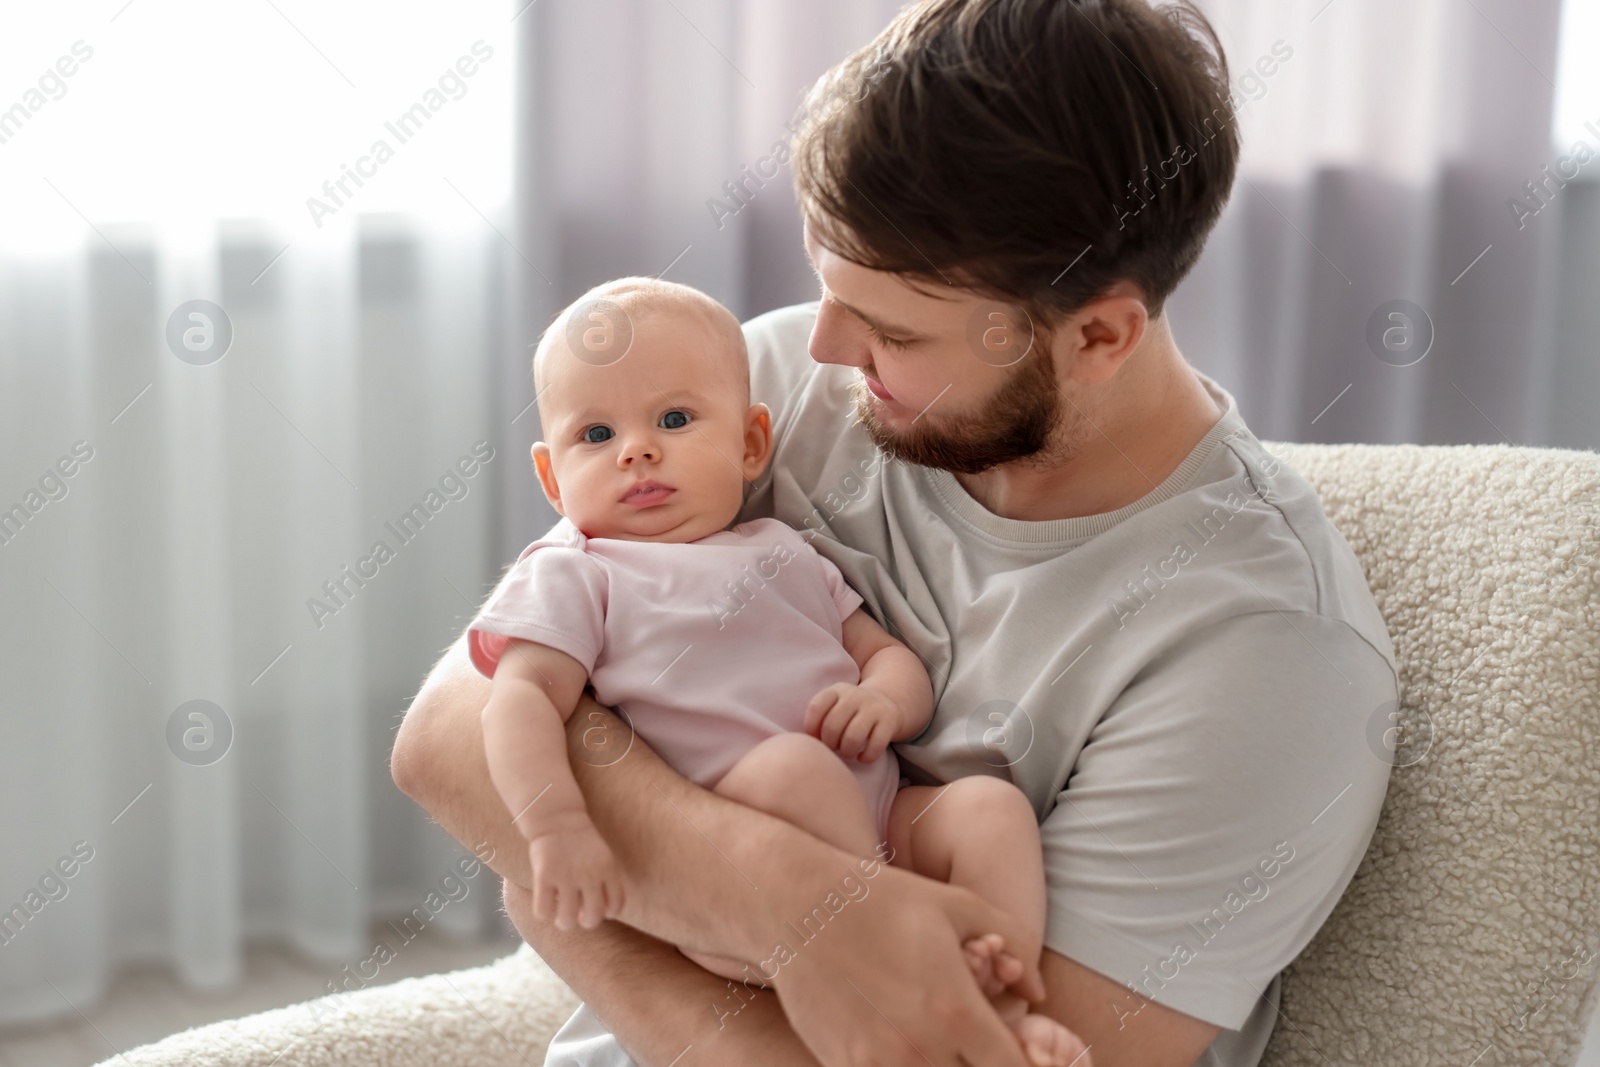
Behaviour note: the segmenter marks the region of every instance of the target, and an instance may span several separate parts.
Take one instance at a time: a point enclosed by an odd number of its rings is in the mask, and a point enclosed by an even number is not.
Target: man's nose
[[[871,351],[866,342],[865,327],[846,312],[831,306],[825,299],[820,306],[809,342],[809,353],[815,362],[864,368],[871,364]]]

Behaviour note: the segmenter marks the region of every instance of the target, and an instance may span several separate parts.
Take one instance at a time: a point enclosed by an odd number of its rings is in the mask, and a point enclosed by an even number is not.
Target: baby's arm
[[[891,636],[869,615],[859,608],[843,623],[843,644],[860,669],[860,684],[839,683],[821,691],[808,705],[804,728],[847,759],[854,758],[870,763],[881,756],[891,741],[913,738],[927,726],[933,710],[933,689],[921,661],[911,650]]]
[[[543,645],[511,638],[495,670],[490,698],[481,715],[489,773],[518,830],[529,843],[534,913],[543,921],[554,920],[559,929],[592,928],[620,913],[623,901],[620,875],[610,849],[591,822],[568,761],[564,723],[569,718],[585,686],[588,675],[580,663],[567,654]]]

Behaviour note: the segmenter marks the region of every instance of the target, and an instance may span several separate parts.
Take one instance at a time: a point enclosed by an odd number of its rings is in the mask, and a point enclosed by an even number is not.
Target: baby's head
[[[771,452],[770,415],[763,404],[751,405],[747,353],[741,328],[729,310],[694,288],[650,278],[624,278],[595,287],[563,311],[545,331],[534,358],[534,380],[544,439],[533,446],[533,460],[551,504],[588,537],[688,543],[722,530],[734,519],[742,503],[744,484],[762,472]]]

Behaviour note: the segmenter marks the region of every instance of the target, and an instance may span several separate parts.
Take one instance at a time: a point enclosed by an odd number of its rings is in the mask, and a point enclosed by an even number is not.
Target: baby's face
[[[759,475],[770,451],[770,420],[764,405],[749,406],[744,355],[697,310],[669,307],[628,307],[635,335],[624,358],[600,367],[574,357],[559,335],[540,359],[541,397],[545,439],[533,448],[540,479],[553,505],[588,537],[688,543],[724,529],[741,507],[744,482]]]

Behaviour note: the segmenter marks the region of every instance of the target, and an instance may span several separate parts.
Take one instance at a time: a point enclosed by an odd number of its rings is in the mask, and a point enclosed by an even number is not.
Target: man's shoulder
[[[1292,467],[1293,445],[1261,443],[1240,421],[1237,431],[1226,436],[1218,458],[1224,468],[1234,468],[1236,476],[1198,487],[1196,494],[1219,517],[1238,516],[1243,552],[1235,559],[1222,554],[1219,578],[1248,579],[1236,591],[1240,608],[1317,616],[1339,624],[1368,645],[1393,667],[1395,652],[1357,556],[1323,508],[1314,488]],[[1209,519],[1191,528],[1208,535]]]

